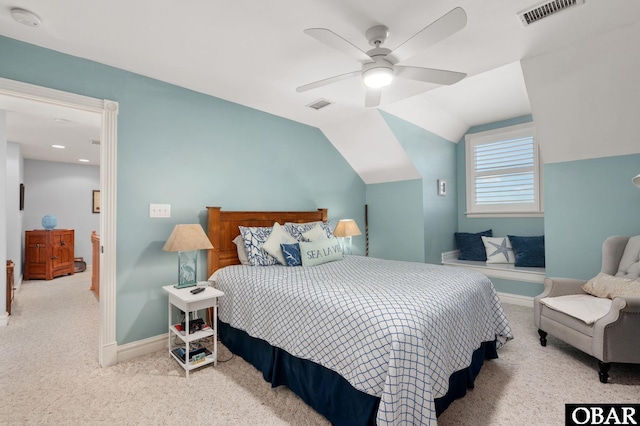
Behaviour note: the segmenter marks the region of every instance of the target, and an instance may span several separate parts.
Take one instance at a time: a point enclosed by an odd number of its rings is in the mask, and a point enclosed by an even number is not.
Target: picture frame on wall
[[[100,213],[101,200],[100,195],[100,190],[93,190],[92,207],[92,213]]]

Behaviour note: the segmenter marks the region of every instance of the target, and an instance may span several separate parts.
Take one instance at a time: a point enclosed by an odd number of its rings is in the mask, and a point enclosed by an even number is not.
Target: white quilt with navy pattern
[[[447,394],[449,375],[470,365],[473,351],[480,347],[481,342],[498,340],[498,348],[513,336],[492,283],[484,275],[468,270],[422,263],[385,260],[360,256],[346,256],[343,260],[331,262],[312,267],[264,266],[229,266],[213,274],[217,287],[226,294],[219,301],[219,319],[300,358],[311,360],[340,374],[356,389],[381,398],[377,419],[379,425],[415,424],[437,425],[434,399]]]

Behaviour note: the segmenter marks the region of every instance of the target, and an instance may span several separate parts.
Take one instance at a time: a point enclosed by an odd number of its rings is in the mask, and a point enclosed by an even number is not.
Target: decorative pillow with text
[[[300,247],[302,266],[314,266],[333,261],[342,260],[343,256],[342,248],[336,237],[322,241],[312,242],[305,242],[303,241],[299,243]]]

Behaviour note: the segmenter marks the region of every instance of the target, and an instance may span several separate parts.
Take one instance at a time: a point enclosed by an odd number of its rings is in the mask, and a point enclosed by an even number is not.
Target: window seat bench
[[[497,264],[478,261],[470,261],[458,260],[459,250],[445,252],[441,254],[443,265],[459,267],[470,269],[481,273],[489,277],[543,284],[546,275],[545,268],[537,267],[516,267],[512,264]]]

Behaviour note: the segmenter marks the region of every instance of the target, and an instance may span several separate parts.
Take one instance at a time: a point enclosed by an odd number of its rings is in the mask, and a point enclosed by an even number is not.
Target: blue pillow
[[[544,236],[515,236],[507,235],[510,241],[515,255],[515,267],[545,267],[545,259]]]
[[[280,246],[287,266],[300,266],[302,263],[300,251],[300,246],[297,242],[293,244],[281,244]]]
[[[485,261],[487,260],[485,247],[481,237],[483,236],[488,237],[492,237],[492,229],[491,229],[477,233],[473,233],[455,232],[455,238],[457,246],[460,251],[458,258],[459,260],[478,261]]]

